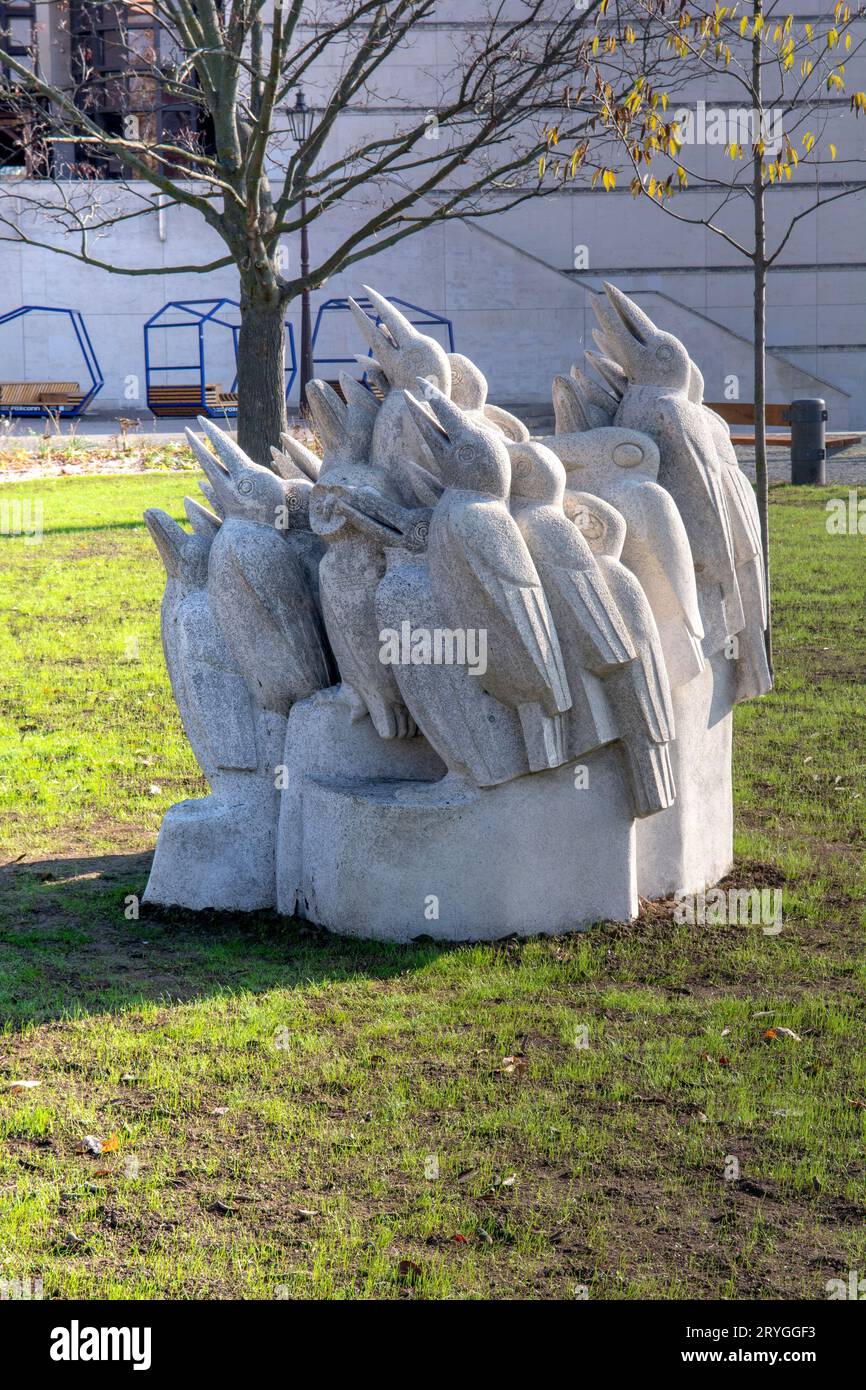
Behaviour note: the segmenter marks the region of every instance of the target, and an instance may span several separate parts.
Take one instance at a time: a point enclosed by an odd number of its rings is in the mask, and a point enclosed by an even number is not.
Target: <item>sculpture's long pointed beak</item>
[[[160,509],[148,508],[144,513],[145,522],[162,560],[167,573],[174,578],[179,577],[181,568],[181,554],[188,535],[179,524],[165,512]]]
[[[326,449],[331,450],[338,448],[345,438],[347,419],[347,407],[334,390],[323,380],[316,378],[309,383],[307,389],[307,402],[316,432]]]
[[[206,539],[213,539],[221,525],[221,519],[192,498],[187,496],[184,500],[184,507],[187,518],[196,533]]]
[[[632,337],[639,343],[645,345],[658,335],[660,330],[636,303],[616,287],[608,282],[604,282],[604,288],[608,301],[615,311],[621,323]]]
[[[587,350],[585,356],[594,366],[597,371],[608,384],[618,397],[622,396],[628,388],[628,377],[616,361]]]
[[[399,349],[407,348],[419,335],[412,324],[405,317],[389,300],[365,284],[362,288],[369,299],[380,320],[385,326]]]
[[[277,471],[283,479],[306,478],[313,482],[318,478],[322,460],[311,450],[287,433],[281,433],[282,452],[271,446],[271,454]]]
[[[427,407],[411,395],[407,390],[403,394],[409,418],[434,468],[447,473],[452,445],[448,434],[431,414]]]
[[[389,378],[397,366],[397,349],[381,329],[353,299],[349,298],[349,306],[358,327],[371,350],[378,365]]]
[[[226,510],[221,501],[217,496],[213,487],[207,481],[199,481],[199,488],[205,498],[219,518],[224,520],[226,515]]]
[[[368,388],[356,378],[345,372],[339,372],[339,382],[347,407],[352,419],[362,418],[370,424],[374,424],[380,407],[379,403]]]
[[[200,427],[212,444],[219,461],[235,482],[244,470],[257,467],[232,438],[207,417],[198,416],[197,421]]]
[[[229,473],[192,430],[187,427],[185,432],[190,445],[208,481],[211,491],[207,492],[202,488],[203,493],[212,503],[219,514],[224,516],[232,501],[232,485]]]

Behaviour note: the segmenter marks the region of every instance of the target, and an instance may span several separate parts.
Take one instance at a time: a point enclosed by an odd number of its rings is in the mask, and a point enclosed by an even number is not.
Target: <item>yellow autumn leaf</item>
[[[836,146],[832,142],[829,146],[831,160],[835,161],[837,152]]]

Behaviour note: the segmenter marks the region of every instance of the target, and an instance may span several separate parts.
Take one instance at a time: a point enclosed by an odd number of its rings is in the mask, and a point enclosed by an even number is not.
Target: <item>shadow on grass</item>
[[[148,1004],[172,1004],[222,994],[255,993],[349,980],[354,977],[386,979],[408,970],[421,969],[454,946],[422,940],[403,946],[338,937],[298,920],[271,913],[199,913],[140,905],[152,854],[110,854],[98,856],[16,861],[0,869],[0,1027],[9,1029],[87,1014],[120,1011]]]

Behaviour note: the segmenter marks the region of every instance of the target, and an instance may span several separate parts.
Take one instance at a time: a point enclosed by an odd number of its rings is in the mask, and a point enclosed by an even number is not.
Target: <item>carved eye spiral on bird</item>
[[[429,535],[429,524],[425,521],[419,521],[414,523],[411,529],[410,536],[411,541],[420,547],[426,547]]]
[[[410,368],[415,369],[417,368],[419,373],[424,364],[425,359],[425,355],[422,350],[416,348],[409,351],[406,359]]]
[[[475,461],[477,457],[477,449],[473,444],[463,443],[457,448],[455,456],[458,463],[468,465]]]
[[[525,478],[532,472],[533,464],[532,459],[525,455],[519,454],[512,458],[511,467],[512,477],[521,478]]]
[[[661,344],[656,350],[655,354],[658,361],[665,363],[670,362],[674,356],[674,349],[668,344]]]
[[[237,483],[237,491],[241,496],[246,496],[252,493],[254,485],[251,479],[243,478]]]
[[[601,517],[597,513],[589,511],[586,507],[580,507],[576,510],[582,515],[576,515],[573,519],[588,542],[601,541],[605,537],[606,527]]]

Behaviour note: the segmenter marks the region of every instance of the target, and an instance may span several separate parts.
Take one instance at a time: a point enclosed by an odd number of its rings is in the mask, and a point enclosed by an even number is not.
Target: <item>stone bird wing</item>
[[[647,585],[641,572],[645,567],[647,557],[652,557],[652,574],[651,589],[648,593],[651,605],[667,612],[672,610],[678,613],[690,635],[699,641],[704,635],[697,596],[693,558],[687,532],[679,511],[671,495],[658,484],[648,481],[623,491],[622,497],[628,499],[628,505],[618,501],[628,526],[623,556],[625,564],[635,572],[646,589]],[[639,566],[631,561],[638,558],[638,549],[643,564]]]
[[[196,733],[205,741],[214,767],[227,770],[254,770],[258,764],[253,708],[245,682],[222,637],[204,592],[186,601],[183,618],[179,625],[178,644],[186,707],[182,712],[192,739]]]
[[[327,639],[299,557],[295,554],[291,540],[266,527],[233,528],[232,544],[218,552],[219,564],[215,567],[213,550],[208,593],[213,595],[218,620],[253,695],[264,707],[287,715],[291,703],[332,684]]]
[[[571,707],[571,699],[557,633],[540,578],[516,522],[504,508],[496,526],[489,525],[489,514],[484,506],[470,505],[449,511],[446,522],[446,544],[450,554],[460,553],[482,593],[482,600],[491,606],[504,627],[505,646],[516,663],[515,677],[537,691],[535,698],[550,711],[564,712]],[[488,646],[493,652],[496,648],[496,634],[491,632]]]
[[[762,628],[766,628],[768,618],[759,511],[754,491],[748,479],[737,466],[728,466],[724,472],[724,482],[728,495],[738,569],[745,565],[755,566]]]
[[[670,481],[660,477],[660,482],[679,500],[685,490],[693,497],[697,491],[709,505],[716,520],[716,525],[708,527],[705,522],[706,510],[685,518],[695,561],[705,567],[708,576],[724,584],[735,571],[734,547],[722,474],[711,432],[701,409],[677,394],[662,394],[659,398],[655,417],[653,435],[659,447],[663,467]],[[695,553],[695,541],[700,538],[702,553]]]
[[[590,645],[589,670],[599,675],[634,659],[635,650],[613,597],[589,547],[578,529],[564,514],[538,529],[532,548],[548,589],[555,587],[560,602],[553,606],[561,613],[561,604],[566,605],[583,639],[581,646]],[[560,616],[560,640],[568,644],[570,634],[565,630]]]
[[[609,561],[606,571],[609,584],[633,639],[638,658],[632,669],[633,686],[647,731],[655,743],[669,742],[675,737],[674,718],[669,685],[656,624],[648,601],[639,582],[626,567],[615,561]]]

